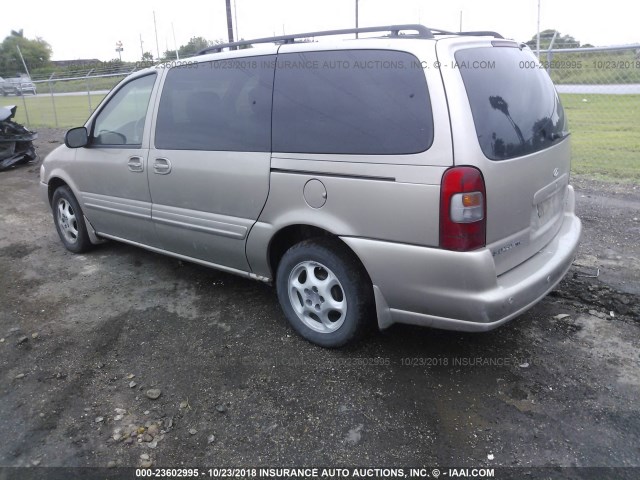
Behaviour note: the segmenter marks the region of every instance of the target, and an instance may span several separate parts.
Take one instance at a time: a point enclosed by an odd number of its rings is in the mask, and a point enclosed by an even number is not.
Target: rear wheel
[[[276,285],[280,303],[288,320],[294,329],[304,338],[323,347],[339,347],[354,341],[363,335],[373,318],[372,287],[366,271],[346,246],[337,240],[325,238],[305,240],[290,248],[284,255],[278,267]]]
[[[55,225],[61,240],[65,247],[70,251],[74,253],[81,253],[90,249],[91,245],[84,219],[82,211],[75,197],[68,186],[61,186],[55,190],[52,201],[52,208]]]

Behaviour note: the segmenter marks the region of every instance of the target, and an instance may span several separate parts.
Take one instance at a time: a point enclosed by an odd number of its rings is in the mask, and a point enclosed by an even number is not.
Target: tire
[[[296,332],[308,341],[327,348],[341,347],[362,337],[375,320],[371,282],[364,268],[350,250],[339,241],[329,238],[317,238],[300,242],[289,249],[283,256],[277,269],[276,286],[279,301],[287,319]]]
[[[74,253],[82,253],[88,251],[92,245],[89,238],[82,211],[75,197],[68,186],[60,186],[55,191],[52,200],[52,209],[55,226],[62,242],[66,249]]]

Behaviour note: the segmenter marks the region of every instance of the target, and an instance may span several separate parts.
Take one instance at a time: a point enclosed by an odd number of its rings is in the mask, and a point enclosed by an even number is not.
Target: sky
[[[17,8],[0,16],[0,38],[7,36],[11,30],[23,29],[27,38],[43,37],[53,48],[53,60],[85,59],[96,58],[104,61],[117,58],[116,41],[123,44],[122,60],[140,61],[142,50],[149,51],[154,55],[187,43],[190,37],[202,36],[210,40],[227,39],[225,0],[162,2],[147,0],[112,0],[106,2],[31,0],[28,9]],[[359,0],[360,27],[403,23],[421,23],[430,27],[458,31],[462,11],[462,30],[492,30],[519,41],[527,41],[536,33],[538,16],[538,0]],[[239,36],[246,39],[277,35],[352,27],[355,23],[355,0],[232,0]],[[611,0],[596,3],[577,0],[540,0],[540,29],[557,29],[562,34],[570,34],[583,44],[604,45],[640,43],[640,3],[633,0]],[[154,10],[157,24],[158,46],[154,31]]]

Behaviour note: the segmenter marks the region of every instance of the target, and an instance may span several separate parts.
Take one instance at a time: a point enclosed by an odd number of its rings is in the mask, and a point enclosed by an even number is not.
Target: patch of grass
[[[54,93],[77,92],[82,92],[86,93],[88,84],[91,91],[102,90],[110,90],[120,82],[126,76],[105,77],[96,77],[87,79],[60,81],[55,81],[51,83],[51,87]],[[36,85],[39,93],[50,93],[50,87],[49,82],[38,82]]]
[[[572,134],[572,170],[576,173],[607,181],[634,183],[640,183],[640,95],[600,95],[562,94],[561,97],[569,123],[569,129]]]
[[[0,106],[17,105],[18,109],[15,120],[20,123],[25,125],[29,124],[31,128],[36,129],[41,127],[56,128],[56,115],[57,115],[57,127],[66,128],[83,125],[90,114],[88,95],[71,95],[69,96],[54,96],[56,114],[55,116],[51,96],[20,96],[0,97]],[[91,95],[91,106],[94,111],[105,95]],[[25,105],[28,112],[29,123],[25,112]]]

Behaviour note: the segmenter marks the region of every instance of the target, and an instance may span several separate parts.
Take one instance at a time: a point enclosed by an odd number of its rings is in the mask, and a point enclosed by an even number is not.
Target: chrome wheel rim
[[[343,325],[347,311],[347,302],[343,287],[334,273],[324,265],[313,261],[304,261],[295,266],[290,273],[288,281],[289,300],[292,308],[304,325],[317,332],[324,333],[331,333],[337,330]]]
[[[77,218],[72,206],[67,199],[61,198],[57,204],[57,212],[58,210],[57,220],[60,230],[67,242],[72,243],[76,243],[78,236],[78,227]]]

